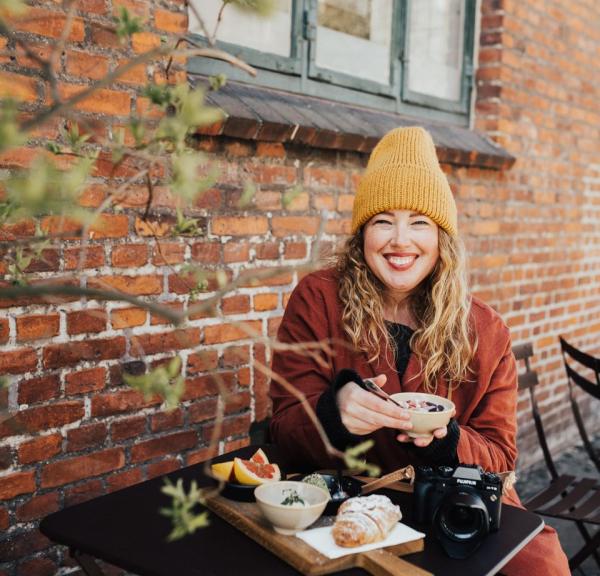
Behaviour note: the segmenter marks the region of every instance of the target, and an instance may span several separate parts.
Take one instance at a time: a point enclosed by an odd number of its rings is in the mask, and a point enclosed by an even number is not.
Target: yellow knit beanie
[[[440,167],[433,141],[429,133],[421,127],[404,127],[392,130],[382,138],[372,151],[366,170],[359,184],[353,206],[352,233],[356,233],[365,222],[378,213],[391,210],[413,210],[428,216],[451,235],[457,235],[457,208],[447,179]]]

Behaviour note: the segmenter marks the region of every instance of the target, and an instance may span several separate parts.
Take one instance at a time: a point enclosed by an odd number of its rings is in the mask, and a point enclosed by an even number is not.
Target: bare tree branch
[[[302,406],[318,433],[328,454],[334,457],[344,460],[344,453],[333,446],[330,442],[325,431],[310,404],[303,393],[281,376],[259,361],[255,360],[255,365],[260,371],[271,379],[279,384],[299,400]]]
[[[218,28],[219,28],[222,21],[223,14],[224,10],[226,7],[226,3],[224,0],[219,11],[212,36],[210,40],[211,45],[215,45],[216,43],[216,37],[218,32]]]
[[[111,301],[123,301],[128,302],[136,306],[147,310],[165,318],[177,326],[181,323],[183,319],[182,315],[156,303],[143,300],[134,296],[118,291],[78,287],[80,286],[64,285],[39,284],[34,286],[13,286],[0,288],[0,298],[15,299],[20,297],[35,296],[57,295],[68,296],[81,296],[96,299]]]
[[[55,43],[48,60],[49,68],[51,72],[50,77],[48,78],[51,88],[53,99],[57,103],[60,99],[60,95],[58,91],[58,87],[55,73],[54,72],[57,61],[64,47],[72,28],[74,19],[76,4],[73,0],[65,0],[68,9],[65,23],[58,41]]]
[[[154,190],[152,182],[149,171],[146,174],[146,180],[148,193],[148,197],[144,213],[142,219],[146,220],[148,218],[152,202],[153,202],[153,194]]]
[[[49,79],[47,74],[49,63],[34,52],[29,46],[27,41],[23,40],[14,34],[10,28],[5,25],[4,21],[0,18],[0,35],[7,37],[9,41],[13,41],[20,46],[28,57],[39,65],[42,70],[42,75],[47,79]],[[10,50],[6,52],[10,55]]]
[[[207,27],[203,19],[198,10],[193,2],[186,0],[185,5],[191,10],[198,21],[201,28],[205,36],[210,44],[210,35]]]
[[[266,270],[246,271],[249,273],[240,275],[235,279],[230,281],[227,286],[217,291],[210,298],[204,299],[189,307],[186,313],[187,316],[202,312],[214,307],[222,298],[227,293],[234,290],[242,285],[252,279],[260,280],[275,277],[289,271],[309,271],[314,269],[314,265],[308,264],[299,266],[284,266],[273,269]]]
[[[103,79],[96,82],[66,100],[59,101],[21,124],[20,129],[27,132],[55,115],[64,114],[70,109],[99,90],[110,85],[130,70],[161,55],[166,55],[173,52],[173,48],[166,46],[159,46],[130,60],[107,75]],[[200,48],[192,50],[187,50],[177,54],[184,57],[193,56],[199,56],[222,60],[255,76],[256,70],[241,60],[223,51],[209,48]]]
[[[182,56],[191,56],[204,57],[221,60],[226,62],[233,66],[238,68],[246,72],[253,77],[257,75],[257,70],[242,60],[222,50],[210,47],[204,47],[188,38],[182,37],[176,42],[176,49],[182,43],[184,42],[193,46],[197,49],[182,51],[175,55]],[[174,54],[170,58],[165,71],[167,77],[172,63]]]
[[[121,77],[125,73],[139,65],[149,61],[158,56],[168,54],[172,49],[167,46],[159,46],[136,57],[130,60],[107,75],[101,80],[90,85],[85,89],[66,100],[57,102],[48,108],[21,124],[20,129],[26,131],[39,126],[39,124],[44,122],[55,115],[62,114],[102,88],[110,85]]]

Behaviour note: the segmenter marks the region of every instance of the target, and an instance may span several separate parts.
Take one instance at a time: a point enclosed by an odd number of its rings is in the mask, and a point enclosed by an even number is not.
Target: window
[[[222,72],[234,79],[415,116],[426,117],[467,126],[473,71],[473,52],[476,0],[278,0],[275,14],[264,20],[228,4],[222,12],[222,0],[190,0],[200,14],[211,35],[221,12],[221,18],[216,38],[219,45],[261,70],[258,77],[252,80],[239,70],[225,69],[222,63],[196,59],[190,60],[190,72],[209,75]],[[196,41],[206,41],[194,10],[190,10],[189,30]]]
[[[352,82],[349,78],[362,79],[384,88],[391,84],[392,40],[393,4],[392,0],[326,0],[317,2],[316,11],[316,36],[314,44],[314,58],[311,58],[309,72],[312,77],[326,78],[333,82]],[[326,76],[325,70],[341,73],[337,76],[333,75]]]
[[[274,14],[269,18],[262,18],[252,13],[241,12],[234,6],[225,8],[221,16],[217,37],[220,41],[232,44],[236,44],[262,52],[275,54],[286,57],[291,57],[292,23],[292,0],[278,0]],[[203,0],[196,3],[199,13],[209,26],[209,31],[214,30],[223,4],[222,0]],[[192,13],[190,19],[190,30],[196,30],[199,23],[195,13]]]

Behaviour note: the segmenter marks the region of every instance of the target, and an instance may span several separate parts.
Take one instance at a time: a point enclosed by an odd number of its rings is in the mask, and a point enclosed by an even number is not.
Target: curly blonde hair
[[[410,347],[420,360],[426,390],[436,392],[438,378],[443,377],[453,389],[462,381],[466,379],[477,345],[476,339],[469,322],[470,298],[467,287],[465,254],[462,242],[457,236],[452,236],[439,228],[439,258],[432,272],[410,297],[409,306],[417,327],[411,338]],[[369,362],[381,355],[382,346],[395,350],[385,325],[384,312],[385,286],[372,272],[365,261],[363,247],[364,242],[362,228],[348,240],[337,262],[337,268],[340,275],[339,294],[343,305],[342,323],[346,334],[357,349],[364,351],[369,355]]]

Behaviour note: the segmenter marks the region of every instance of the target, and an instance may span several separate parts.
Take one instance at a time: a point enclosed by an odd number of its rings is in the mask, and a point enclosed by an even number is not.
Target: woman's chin
[[[386,285],[389,295],[396,299],[400,300],[406,297],[415,289],[416,285],[407,283],[391,283],[386,282]]]

